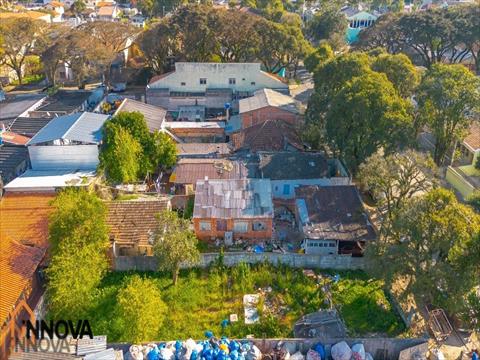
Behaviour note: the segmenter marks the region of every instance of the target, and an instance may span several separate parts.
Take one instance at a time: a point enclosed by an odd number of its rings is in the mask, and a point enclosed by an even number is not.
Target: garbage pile
[[[183,342],[179,341],[171,341],[166,343],[142,345],[132,345],[127,356],[127,360],[261,360],[262,354],[258,348],[249,341],[245,341],[241,342],[225,338],[217,339],[209,332],[207,332],[209,339],[197,342],[191,339],[189,339]]]
[[[230,340],[224,336],[220,339],[215,338],[211,332],[206,332],[208,340],[205,340],[197,342],[191,339],[184,341],[172,341],[158,344],[138,345],[131,345],[125,360],[325,360],[329,358],[336,360],[373,360],[372,354],[366,352],[363,344],[359,343],[353,344],[351,348],[345,341],[338,342],[332,346],[325,346],[321,343],[317,343],[304,354],[297,350],[297,345],[292,342],[288,342],[280,341],[271,351],[262,354],[260,350],[252,341],[246,340],[239,341],[235,340]]]

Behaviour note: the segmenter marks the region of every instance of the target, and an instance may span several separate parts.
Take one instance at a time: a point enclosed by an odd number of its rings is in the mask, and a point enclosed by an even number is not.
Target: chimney
[[[205,193],[208,197],[209,195],[209,187],[208,176],[205,176],[204,181]]]

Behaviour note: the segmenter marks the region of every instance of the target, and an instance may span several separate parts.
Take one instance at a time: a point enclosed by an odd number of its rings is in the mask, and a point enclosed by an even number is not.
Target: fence
[[[352,257],[347,255],[312,255],[289,253],[266,253],[226,252],[224,255],[224,264],[227,266],[233,266],[241,262],[252,264],[263,262],[268,262],[274,264],[284,264],[296,268],[312,268],[325,269],[346,270],[365,269],[365,259]],[[157,261],[155,257],[143,256],[119,256],[114,259],[114,270],[119,271],[139,270],[140,271],[154,271],[158,269]],[[195,266],[202,267],[207,267],[218,258],[218,253],[205,253],[201,255],[200,262]]]

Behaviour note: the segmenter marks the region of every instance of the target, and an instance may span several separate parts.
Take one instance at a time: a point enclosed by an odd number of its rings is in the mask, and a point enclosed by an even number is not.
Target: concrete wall
[[[278,253],[264,253],[260,254],[240,252],[236,253],[230,253],[228,252],[224,254],[224,263],[228,266],[233,266],[241,262],[251,263],[251,264],[264,262],[266,261],[275,264],[285,264],[297,268],[308,268],[329,269],[344,270],[365,269],[365,258],[356,258],[346,255],[333,255],[329,256],[297,254],[293,253],[284,254]],[[155,257],[136,257],[120,256],[114,259],[114,271],[127,271],[131,270],[146,271],[155,271],[159,268]],[[206,253],[201,255],[201,260],[197,267],[206,267],[218,258],[218,253]]]
[[[251,92],[264,88],[280,89],[288,92],[288,85],[284,83],[272,76],[260,70],[260,63],[194,63],[176,62],[174,72],[149,85],[152,88],[166,88],[171,91],[186,92],[204,92],[208,89],[216,89],[229,88],[234,91]],[[207,78],[206,84],[200,84],[200,78]],[[235,84],[229,84],[229,78],[235,78]],[[180,84],[185,83],[185,85]]]
[[[453,167],[449,166],[446,172],[446,179],[463,197],[465,200],[469,196],[475,191],[475,187],[471,184],[460,174],[456,171]]]
[[[33,145],[28,147],[29,154],[32,170],[39,170],[62,169],[79,169],[83,170],[96,168],[99,162],[98,156],[99,154],[97,145],[68,145],[62,146],[58,145],[40,146]]]

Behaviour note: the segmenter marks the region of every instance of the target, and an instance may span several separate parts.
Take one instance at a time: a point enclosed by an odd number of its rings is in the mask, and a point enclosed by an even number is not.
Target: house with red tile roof
[[[27,316],[25,312],[21,311],[17,313],[16,308],[23,300],[31,309],[35,308],[43,292],[43,277],[41,273],[42,262],[45,258],[48,246],[48,217],[53,208],[49,204],[54,197],[55,193],[17,193],[15,194],[6,194],[0,201],[0,283],[0,358],[2,358],[10,344],[9,330],[12,320],[19,324]]]

